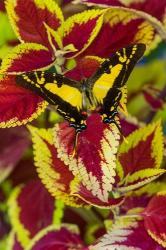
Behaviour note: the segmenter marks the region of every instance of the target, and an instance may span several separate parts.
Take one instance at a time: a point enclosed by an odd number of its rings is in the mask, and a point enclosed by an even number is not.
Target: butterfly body
[[[135,64],[142,56],[145,50],[145,45],[141,44],[135,44],[117,51],[112,57],[104,61],[94,75],[79,82],[68,78],[60,74],[42,71],[30,72],[16,76],[16,82],[23,87],[28,88],[42,97],[50,104],[56,106],[57,111],[69,122],[69,124],[75,128],[76,132],[80,132],[86,128],[86,122],[87,116],[94,112],[98,112],[102,117],[103,122],[108,123],[116,123],[115,118],[118,113],[118,108],[121,104],[121,100],[126,90],[125,84]]]

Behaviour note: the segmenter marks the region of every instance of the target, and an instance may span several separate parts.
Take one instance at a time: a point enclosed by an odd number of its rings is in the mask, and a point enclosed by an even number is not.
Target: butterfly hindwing
[[[30,72],[16,76],[16,80],[17,84],[21,86],[31,90],[36,93],[43,98],[50,104],[56,106],[57,111],[68,121],[75,126],[75,124],[82,124],[84,119],[81,113],[82,105],[82,98],[81,87],[80,83],[73,80],[67,78],[62,75],[54,73],[41,71],[37,71],[35,72]]]

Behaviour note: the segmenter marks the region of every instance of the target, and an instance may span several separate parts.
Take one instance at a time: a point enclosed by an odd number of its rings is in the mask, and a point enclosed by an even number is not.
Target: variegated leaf
[[[164,21],[166,12],[165,6],[166,8],[166,0],[160,1],[160,2],[157,0],[143,0],[139,1],[133,0],[110,0],[112,1],[106,0],[79,0],[82,3],[84,3],[88,5],[94,5],[103,7],[118,6],[122,6],[134,9],[143,11],[155,17],[161,21]],[[79,1],[77,0],[76,0],[72,2],[74,2]]]
[[[38,174],[41,180],[51,194],[58,199],[62,200],[65,204],[73,206],[81,206],[85,205],[85,202],[75,196],[71,195],[71,187],[77,180],[69,169],[62,160],[58,159],[57,150],[54,146],[53,141],[53,133],[52,129],[47,130],[45,129],[38,129],[31,126],[29,128],[32,135],[33,146],[34,150],[34,158],[37,169]]]
[[[130,44],[137,43],[142,43],[146,44],[148,50],[149,49],[154,48],[158,44],[162,37],[164,39],[166,38],[166,34],[165,29],[162,23],[158,20],[150,15],[146,13],[141,11],[137,11],[129,8],[115,7],[109,7],[105,13],[104,18],[103,24],[98,34],[91,45],[87,49],[85,52],[86,55],[93,55],[101,57],[109,57],[112,53],[116,51],[120,48],[125,47]]]
[[[93,194],[93,190],[91,191],[90,191],[81,183],[78,184],[72,185],[72,194],[77,196],[79,197],[83,200],[88,204],[92,206],[99,207],[97,208],[110,209],[110,208],[112,209],[121,205],[124,201],[125,200],[123,196],[115,196],[114,198],[114,193],[111,193],[110,197],[108,197],[107,201],[100,200],[102,199],[96,195]]]
[[[74,171],[73,162],[69,163],[71,159],[64,155],[62,158],[60,150],[53,145],[53,135],[52,130],[39,129],[30,127],[34,149],[35,161],[35,166],[36,164],[38,174],[44,184],[51,194],[57,198],[63,200],[64,203],[71,206],[77,206],[75,207],[93,205],[99,207],[108,208],[116,206],[123,202],[124,197],[115,197],[109,198],[107,193],[107,200],[102,200],[99,193],[99,197],[97,197],[96,192],[94,195],[94,190],[90,187],[96,184],[93,180],[95,180],[95,175],[93,178],[92,174],[85,173],[89,179],[91,186],[85,185],[85,180],[81,174],[80,176],[81,171]],[[106,186],[105,179],[112,182],[113,178],[109,175],[104,178],[102,183],[103,187],[110,188]],[[73,134],[73,131],[70,131],[69,140],[70,140]],[[100,188],[100,183],[98,180],[97,188]],[[66,127],[65,132],[69,133],[68,132],[68,128],[70,130],[70,128]],[[99,192],[102,192],[100,189]]]
[[[8,246],[6,246],[8,250],[24,250],[17,238],[17,237],[14,231],[11,231],[8,237],[7,243],[6,245]]]
[[[53,59],[51,54],[46,47],[43,46],[38,44],[32,43],[24,43],[17,46],[11,50],[9,54],[6,55],[3,60],[0,69],[0,74],[7,73],[5,72],[12,73],[20,73],[28,71],[38,70],[43,68],[48,67],[53,63]]]
[[[9,200],[9,214],[12,226],[15,232],[20,243],[24,248],[28,244],[31,238],[32,238],[42,229],[53,223],[54,213],[54,206],[55,202],[53,197],[50,196],[50,195],[38,179],[37,181],[32,181],[24,186],[19,186],[14,189]]]
[[[151,250],[149,249],[158,250],[162,250],[158,244],[149,236],[144,227],[143,221],[140,221],[138,216],[138,219],[130,217],[130,214],[126,214],[128,215],[124,216],[118,218],[113,225],[111,230],[97,241],[97,243],[90,247],[90,250],[108,250],[106,249],[113,250]]]
[[[81,53],[88,48],[88,47],[93,41],[99,32],[101,28],[103,21],[103,16],[105,12],[105,10],[88,10],[70,17],[65,21],[64,26],[61,26],[58,31],[60,35],[63,39],[63,45],[65,46],[69,44],[73,44],[77,51],[73,53],[71,53],[66,57],[75,57],[79,54]]]
[[[68,166],[73,175],[77,177],[80,183],[99,200],[104,202],[108,202],[109,194],[112,190],[113,185],[115,181],[116,158],[117,148],[118,150],[120,136],[117,128],[113,123],[109,126],[103,123],[99,115],[94,114],[89,117],[87,121],[87,129],[79,134],[78,138],[78,142],[76,148],[76,152],[73,157],[74,142],[76,138],[75,137],[75,132],[73,128],[68,127],[68,123],[64,123],[55,126],[54,133],[54,144],[56,148],[58,153],[58,157]]]
[[[147,168],[136,172],[130,175],[128,175],[119,183],[118,184],[119,186],[115,189],[118,191],[123,193],[124,192],[132,191],[133,190],[137,188],[141,187],[146,184],[149,183],[158,178],[162,175],[166,173],[166,170],[164,169],[157,169]]]
[[[30,91],[20,87],[16,86],[15,81],[15,77],[13,76],[8,76],[0,80],[0,97],[1,95],[0,102],[1,109],[0,120],[0,128],[19,126],[31,121],[37,118],[41,113],[46,108],[47,104],[43,99],[38,96]]]
[[[139,121],[138,120],[135,116],[131,116],[129,113],[127,116],[125,116],[122,114],[120,114],[120,122],[123,136],[126,138],[128,136],[133,132],[141,127],[145,126],[143,125],[145,124]]]
[[[58,228],[54,226],[47,227],[47,228],[39,232],[39,233],[31,242],[25,249],[26,250],[48,249],[60,249],[67,250],[71,249],[80,250],[88,250],[88,249],[84,244],[79,235],[79,233],[76,226],[72,225],[68,225],[62,224],[61,228]]]
[[[28,42],[32,42],[41,44],[47,47],[47,48],[51,48],[48,38],[46,30],[44,25],[45,23],[51,27],[51,28],[56,30],[63,22],[63,16],[61,11],[57,4],[52,0],[30,0],[26,1],[22,0],[7,0],[6,3],[7,12],[14,30],[17,36],[21,41]]]
[[[166,247],[166,192],[164,191],[162,191],[152,198],[148,205],[143,212],[144,220],[145,227],[150,236],[157,242],[165,249]]]
[[[118,173],[121,181],[123,182],[124,178],[128,178],[128,176],[134,174],[138,171],[150,168],[152,169],[157,168],[159,168],[161,164],[163,156],[163,139],[162,130],[160,122],[155,122],[157,123],[154,123],[139,129],[134,132],[126,138],[126,139],[120,146],[118,154],[118,160],[119,162],[117,166]],[[127,180],[126,183],[127,185]]]

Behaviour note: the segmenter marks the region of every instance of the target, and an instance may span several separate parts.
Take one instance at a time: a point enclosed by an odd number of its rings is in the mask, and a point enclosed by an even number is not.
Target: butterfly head
[[[73,119],[70,119],[69,124],[69,126],[74,128],[76,132],[77,133],[78,133],[86,129],[87,127],[86,122],[87,114],[88,113],[84,112],[86,114],[82,114],[82,119],[77,121]]]

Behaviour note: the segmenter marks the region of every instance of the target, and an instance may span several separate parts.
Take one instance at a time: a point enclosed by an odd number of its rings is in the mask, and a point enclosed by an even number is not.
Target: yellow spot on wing
[[[93,94],[96,99],[99,103],[102,103],[104,98],[107,94],[109,90],[113,85],[120,72],[122,69],[123,65],[121,64],[117,64],[117,65],[111,68],[111,66],[110,65],[111,71],[111,73],[109,74],[106,73],[101,76],[96,82],[94,85],[93,90]]]
[[[61,98],[65,101],[69,103],[73,106],[79,108],[77,109],[81,109],[82,105],[82,96],[81,92],[77,89],[73,87],[67,85],[63,85],[60,87],[52,83],[47,83],[45,86],[45,88],[54,94],[55,94]]]

